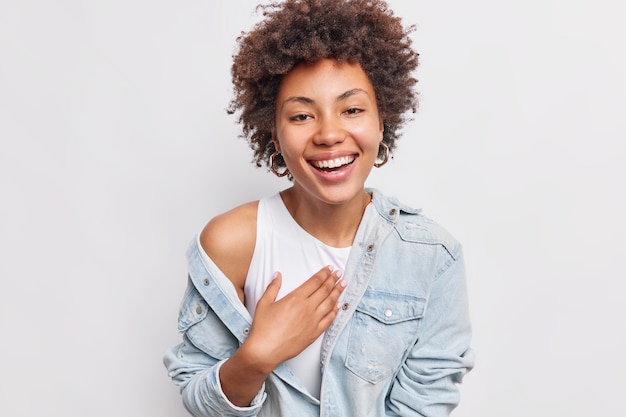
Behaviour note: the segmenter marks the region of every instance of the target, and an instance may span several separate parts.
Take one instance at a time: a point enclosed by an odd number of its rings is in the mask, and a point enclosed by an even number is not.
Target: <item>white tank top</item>
[[[259,200],[257,218],[257,234],[254,252],[244,287],[245,306],[253,317],[258,301],[271,281],[275,271],[282,273],[282,285],[277,298],[279,299],[295,289],[324,266],[331,265],[344,270],[351,247],[335,248],[327,245],[306,232],[291,216],[278,192],[277,194]],[[289,368],[303,383],[311,395],[319,399],[321,380],[320,352],[323,333],[317,340],[297,356],[287,361]]]

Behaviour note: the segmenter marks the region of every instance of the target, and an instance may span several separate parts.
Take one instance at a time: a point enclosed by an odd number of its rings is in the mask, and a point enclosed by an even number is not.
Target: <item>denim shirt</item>
[[[445,230],[418,211],[369,189],[373,201],[367,208],[358,229],[344,273],[348,284],[340,299],[342,307],[323,339],[320,364],[322,376],[320,400],[311,396],[283,362],[270,374],[249,407],[236,407],[224,396],[219,381],[219,368],[245,340],[253,320],[239,299],[232,283],[210,260],[203,261],[203,250],[197,237],[188,249],[189,280],[179,313],[178,328],[184,340],[165,354],[164,363],[173,382],[180,387],[184,406],[194,416],[324,417],[411,416],[437,417],[448,416],[459,402],[458,382],[473,367],[474,355],[469,346],[471,334],[463,258],[460,244]]]

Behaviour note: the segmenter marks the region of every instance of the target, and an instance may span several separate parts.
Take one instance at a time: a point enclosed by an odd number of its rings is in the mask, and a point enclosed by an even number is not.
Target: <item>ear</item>
[[[280,148],[275,129],[273,128],[271,131],[271,139],[273,143],[276,150],[277,151],[280,153]]]
[[[379,124],[379,131],[381,135],[381,139],[383,137],[384,129],[384,122],[381,118]]]

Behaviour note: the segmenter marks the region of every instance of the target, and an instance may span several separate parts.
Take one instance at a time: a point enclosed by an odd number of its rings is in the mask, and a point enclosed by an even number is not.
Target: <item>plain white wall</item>
[[[229,60],[239,31],[251,28],[255,0],[224,1],[104,0],[0,1],[0,359],[0,416],[185,416],[177,390],[170,382],[160,361],[164,350],[180,340],[176,330],[177,309],[186,281],[185,251],[189,241],[210,217],[235,205],[275,192],[289,183],[250,165],[251,154],[233,121],[224,111],[230,96]],[[455,417],[625,415],[626,306],[622,301],[625,195],[626,84],[625,31],[616,2],[548,0],[540,2],[392,0],[390,5],[409,23],[416,23],[415,45],[421,54],[420,78],[421,108],[407,129],[394,161],[372,174],[369,183],[423,209],[464,242],[478,362],[462,386],[463,399]]]

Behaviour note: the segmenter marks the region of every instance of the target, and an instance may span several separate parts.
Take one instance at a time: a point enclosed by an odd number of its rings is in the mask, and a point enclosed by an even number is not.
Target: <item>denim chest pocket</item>
[[[193,325],[201,321],[206,317],[208,310],[208,305],[195,288],[193,284],[189,281],[182,301],[180,307],[178,321],[178,331],[183,332],[187,331]]]
[[[358,305],[351,321],[348,348],[345,365],[354,374],[371,383],[377,383],[384,379],[391,377],[400,366],[405,353],[416,339],[421,319],[424,315],[426,300],[415,296],[388,293],[370,290],[366,292]]]
[[[239,345],[237,340],[211,309],[206,301],[190,281],[182,301],[180,308],[178,320],[178,330],[185,333],[195,346],[215,358],[224,359],[232,355]]]

